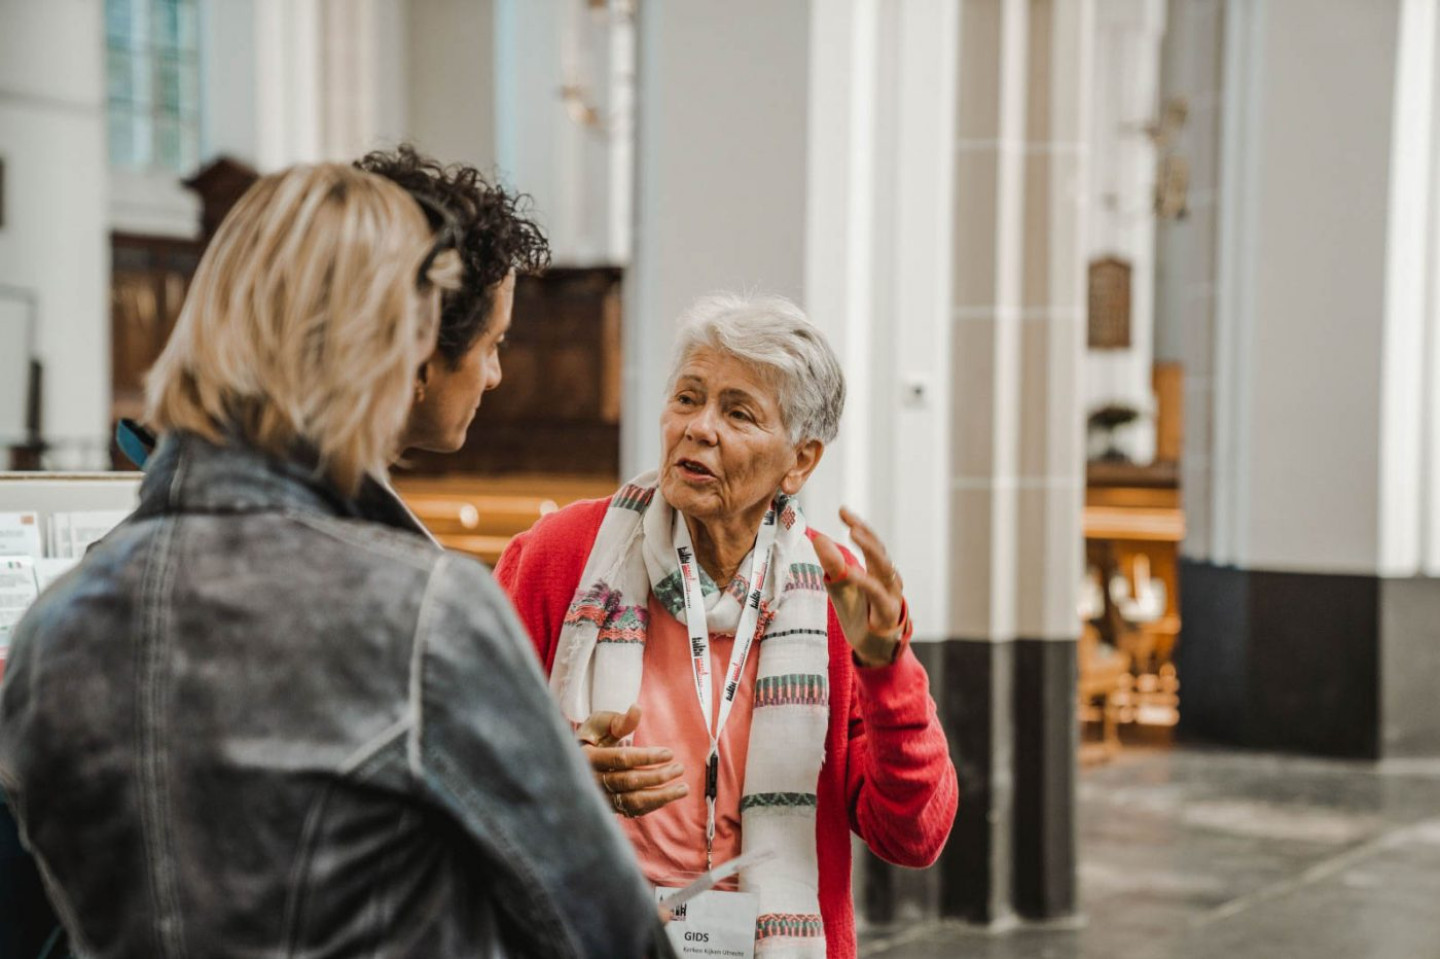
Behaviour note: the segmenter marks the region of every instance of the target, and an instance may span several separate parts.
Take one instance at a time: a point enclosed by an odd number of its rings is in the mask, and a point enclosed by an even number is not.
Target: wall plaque
[[[1131,265],[1118,257],[1105,257],[1092,261],[1089,267],[1088,292],[1088,346],[1094,349],[1123,349],[1131,347]]]

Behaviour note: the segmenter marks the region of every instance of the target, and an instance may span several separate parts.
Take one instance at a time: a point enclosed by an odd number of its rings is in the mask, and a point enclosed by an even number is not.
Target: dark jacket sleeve
[[[512,933],[524,939],[526,954],[562,957],[636,957],[672,954],[631,848],[601,800],[568,726],[551,702],[531,647],[502,592],[479,563],[447,554],[433,572],[419,618],[411,685],[415,727],[408,745],[408,764],[427,800],[445,810],[471,836],[494,872],[497,903]]]

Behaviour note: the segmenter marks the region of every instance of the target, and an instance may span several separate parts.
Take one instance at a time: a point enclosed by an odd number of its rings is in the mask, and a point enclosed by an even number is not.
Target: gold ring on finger
[[[600,780],[605,791],[613,796],[616,792],[608,780],[608,773],[602,773],[600,776]]]
[[[629,819],[631,814],[622,806],[620,794],[612,792],[611,795],[613,807],[617,813]]]

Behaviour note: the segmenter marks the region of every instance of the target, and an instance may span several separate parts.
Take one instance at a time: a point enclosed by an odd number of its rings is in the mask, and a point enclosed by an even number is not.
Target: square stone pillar
[[[955,227],[951,399],[954,423],[950,539],[951,618],[943,660],[943,708],[960,762],[963,814],[945,857],[944,914],[984,922],[1062,916],[1075,910],[1074,798],[1077,593],[1082,571],[1083,454],[1079,378],[1083,356],[1083,192],[1093,4],[1055,0],[966,0],[961,9],[955,184]]]
[[[859,856],[856,898],[871,921],[946,916],[992,925],[1065,916],[1075,909],[1076,599],[1082,571],[1083,189],[1094,0],[811,0],[809,4],[731,3],[720,9],[700,0],[640,4],[636,257],[627,306],[626,463],[648,468],[674,318],[686,301],[707,290],[735,286],[798,295],[841,355],[850,389],[842,432],[804,492],[807,514],[819,529],[836,530],[836,506],[845,502],[872,520],[904,573],[917,627],[915,651],[927,667],[962,785],[959,818],[939,865],[918,874]]]
[[[1177,651],[1183,736],[1271,750],[1363,758],[1440,754],[1440,649],[1434,624],[1440,614],[1440,458],[1440,290],[1435,283],[1440,245],[1440,19],[1433,1],[1385,0],[1362,4],[1316,4],[1295,0],[1228,0],[1222,18],[1217,215],[1213,250],[1197,249],[1189,265],[1213,263],[1214,298],[1205,298],[1200,276],[1186,313],[1161,319],[1187,328],[1170,338],[1200,377],[1186,449],[1186,502],[1194,534],[1184,547],[1182,633]],[[1190,82],[1214,88],[1201,69]]]

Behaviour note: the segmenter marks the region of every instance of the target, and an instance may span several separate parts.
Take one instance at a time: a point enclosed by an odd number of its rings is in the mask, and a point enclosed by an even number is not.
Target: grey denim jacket
[[[18,627],[0,694],[0,776],[78,955],[90,957],[449,957],[514,956],[634,957],[671,954],[632,852],[601,800],[571,735],[550,701],[534,653],[506,598],[480,563],[435,549],[377,484],[356,502],[343,499],[303,469],[235,444],[221,447],[184,434],[165,438],[150,464],[138,510],[38,601]]]

